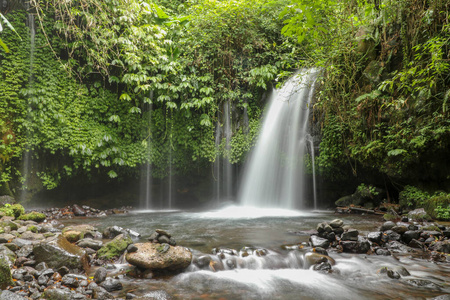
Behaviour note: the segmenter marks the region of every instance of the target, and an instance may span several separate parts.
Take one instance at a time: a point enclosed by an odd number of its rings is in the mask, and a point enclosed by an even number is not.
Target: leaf
[[[407,153],[407,151],[403,149],[393,149],[395,150],[391,150],[386,154],[389,156],[396,156],[401,155]]]
[[[4,50],[6,53],[9,53],[10,51],[6,44],[0,39],[0,45]]]
[[[118,176],[116,172],[112,170],[111,169],[108,173],[108,176],[111,178],[116,178]]]
[[[18,33],[16,31],[9,21],[3,16],[4,15],[0,13],[0,16],[8,27],[18,36],[21,41],[22,39]]]

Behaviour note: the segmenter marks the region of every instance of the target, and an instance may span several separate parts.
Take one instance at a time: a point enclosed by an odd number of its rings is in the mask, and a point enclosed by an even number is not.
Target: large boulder
[[[138,250],[132,253],[127,253],[126,260],[131,264],[144,269],[159,270],[171,270],[171,271],[184,269],[190,265],[192,258],[192,254],[189,249],[179,246],[171,246],[167,244],[145,243],[134,244]]]
[[[408,218],[412,221],[422,221],[431,220],[431,218],[426,212],[424,208],[418,208],[408,213]]]
[[[95,238],[99,239],[103,237],[102,236],[101,233],[97,231],[97,229],[90,225],[82,224],[81,225],[71,226],[66,227],[63,231],[63,234],[66,239],[73,243],[76,242],[81,239],[88,238]]]
[[[72,244],[62,235],[59,235],[55,237],[51,237],[33,246],[33,252],[37,263],[44,262],[51,268],[56,269],[64,266],[76,272],[86,271],[88,268],[88,258],[85,251],[81,248]]]
[[[8,259],[3,255],[0,255],[0,290],[4,290],[9,286],[14,285],[11,275],[10,267]]]

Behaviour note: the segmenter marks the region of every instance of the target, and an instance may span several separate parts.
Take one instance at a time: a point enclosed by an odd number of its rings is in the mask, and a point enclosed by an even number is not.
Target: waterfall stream
[[[304,198],[305,182],[303,157],[305,153],[307,145],[306,135],[309,112],[309,106],[314,90],[314,84],[318,71],[313,69],[299,72],[288,80],[281,89],[273,92],[269,100],[269,106],[264,118],[260,136],[247,164],[244,174],[241,189],[238,196],[240,203],[246,206],[284,208],[289,209],[305,207],[306,202]]]

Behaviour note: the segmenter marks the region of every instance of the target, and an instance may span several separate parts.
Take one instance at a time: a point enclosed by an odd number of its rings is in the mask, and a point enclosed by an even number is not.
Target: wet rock
[[[24,297],[10,291],[6,290],[1,291],[0,289],[0,300],[26,300],[28,299]]]
[[[164,235],[160,235],[157,240],[158,240],[158,242],[162,244],[162,243],[169,244],[170,240],[170,238],[168,236]]]
[[[401,235],[391,230],[388,230],[384,232],[381,237],[381,241],[382,243],[386,243],[392,241],[399,241],[401,237]]]
[[[424,244],[419,241],[415,239],[412,239],[408,244],[409,247],[423,250],[424,248]]]
[[[368,240],[374,243],[380,244],[381,240],[382,233],[380,232],[369,232],[367,236]]]
[[[3,245],[0,245],[0,257],[3,257],[7,264],[11,266],[14,265],[17,255],[7,247]]]
[[[408,244],[414,239],[418,240],[420,237],[420,233],[419,231],[409,230],[402,234],[401,240],[405,243]]]
[[[142,235],[137,232],[133,230],[129,229],[125,229],[126,232],[133,238],[138,238]]]
[[[336,228],[342,227],[344,224],[343,220],[339,219],[334,219],[334,220],[329,223],[329,224],[333,229]]]
[[[108,227],[104,230],[103,235],[104,238],[112,239],[121,234],[126,233],[124,229],[124,228],[117,226],[110,226],[112,227]]]
[[[392,229],[391,230],[401,235],[405,233],[408,229],[406,226],[402,225],[398,226],[399,225],[392,227]]]
[[[405,245],[397,241],[391,241],[385,244],[386,248],[390,250],[391,252],[400,253],[407,253],[409,249],[408,246]]]
[[[135,244],[138,249],[137,251],[126,255],[126,260],[131,264],[141,268],[155,270],[159,269],[176,270],[180,270],[186,268],[191,262],[192,258],[192,254],[189,249],[178,246],[170,246],[167,252],[160,253],[157,249],[158,245],[150,243],[139,243]]]
[[[439,252],[444,253],[450,253],[450,242],[449,240],[445,240],[443,241],[436,241],[430,244],[429,248],[428,249],[430,250]]]
[[[391,221],[386,221],[388,222],[383,223],[381,227],[380,226],[380,231],[385,231],[390,230],[395,226],[397,225],[395,223]]]
[[[111,259],[116,258],[123,254],[129,245],[133,243],[132,242],[131,238],[127,235],[121,234],[117,236],[113,239],[113,240],[107,243],[105,243],[103,247],[98,250],[97,255],[99,258],[104,259]]]
[[[163,253],[167,252],[170,248],[170,245],[165,243],[160,244],[159,246],[157,246],[156,250],[157,248],[158,253]]]
[[[85,238],[76,242],[76,245],[83,248],[90,248],[95,250],[99,250],[103,245],[103,242],[100,240],[95,240],[91,238]]]
[[[401,276],[395,271],[389,269],[388,271],[387,269],[387,275],[389,278],[396,279],[400,279]]]
[[[84,216],[86,215],[86,211],[81,207],[76,204],[75,203],[72,207],[72,210],[75,216]]]
[[[70,243],[61,235],[47,239],[35,245],[33,251],[35,259],[38,263],[45,262],[50,268],[57,269],[64,266],[73,270],[76,272],[88,270],[88,257],[83,249]]]
[[[343,241],[358,241],[358,237],[359,233],[356,229],[349,229],[349,230],[343,233],[341,239]]]
[[[127,251],[129,253],[135,252],[139,249],[133,244],[130,244],[129,246],[128,244]]]
[[[304,255],[305,260],[304,264],[305,263],[304,267],[307,268],[308,268],[311,266],[322,263],[326,263],[335,264],[335,261],[331,257],[324,255],[316,253],[311,252],[309,252]]]
[[[320,247],[325,249],[329,247],[330,245],[330,241],[329,243],[328,239],[322,238],[315,235],[311,235],[310,238],[311,246],[314,247]]]
[[[69,276],[72,274],[68,274],[62,277],[62,284],[68,287],[75,288],[77,288],[79,285],[78,279],[76,277],[72,276]]]
[[[106,291],[110,292],[120,290],[123,288],[122,284],[119,280],[111,278],[107,278],[107,279],[99,284],[99,286],[104,288]]]
[[[340,243],[344,252],[353,253],[367,253],[370,249],[370,243],[367,241],[341,241],[341,243]]]
[[[46,299],[59,300],[70,300],[72,292],[68,289],[67,289],[52,287],[53,288],[46,289],[43,294],[43,297]]]
[[[314,265],[312,270],[324,272],[327,273],[331,272],[332,268],[331,264],[327,262],[322,262],[322,263]]]
[[[94,282],[98,284],[103,282],[104,281],[105,281],[107,273],[106,269],[102,267],[101,267],[99,268],[98,268],[94,275]]]
[[[16,252],[16,253],[18,257],[29,257],[33,252],[33,245],[26,245]]]
[[[406,280],[406,282],[411,285],[417,287],[424,287],[436,289],[440,289],[441,287],[441,286],[429,280],[419,279],[410,279]]]
[[[393,270],[402,276],[410,276],[410,274],[408,270],[404,267],[402,266],[396,266]]]
[[[430,300],[450,300],[450,294],[444,294],[446,295],[441,295],[433,298]]]
[[[171,236],[172,238],[172,235],[166,231],[161,229],[156,229],[155,232],[156,232],[160,235],[165,235],[170,238]]]
[[[426,212],[424,208],[418,208],[408,213],[408,218],[412,221],[426,221],[431,219]]]
[[[375,250],[376,255],[385,256],[389,256],[391,255],[390,251],[386,249],[378,248],[377,250],[376,248],[376,252]]]
[[[59,268],[58,267],[57,272],[62,276],[63,276],[69,273],[70,272],[69,268],[65,267],[67,266],[63,266]]]
[[[211,261],[211,257],[207,255],[203,255],[205,256],[201,256],[195,259],[195,264],[200,268],[204,268],[209,267],[209,265]]]
[[[154,232],[149,236],[148,240],[152,242],[154,241],[158,241],[157,240],[159,236],[159,235],[156,231]]]
[[[221,271],[223,271],[225,269],[223,264],[222,261],[219,261],[211,260],[209,266],[210,270],[214,272]]]

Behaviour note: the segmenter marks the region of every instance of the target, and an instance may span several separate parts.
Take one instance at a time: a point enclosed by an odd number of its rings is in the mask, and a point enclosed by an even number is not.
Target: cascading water
[[[27,16],[27,24],[29,28],[30,32],[30,45],[29,68],[28,88],[31,92],[34,84],[33,71],[34,64],[35,42],[35,37],[36,33],[35,26],[35,20],[34,15],[31,11],[30,5],[28,1],[27,6],[28,13]],[[25,202],[27,195],[27,183],[30,177],[31,169],[31,160],[32,154],[31,149],[26,148],[23,155],[22,174],[24,178],[23,186],[23,190],[20,197],[20,202]],[[28,102],[27,118],[27,122],[30,122],[31,102],[31,97]],[[29,131],[27,131],[26,136],[26,140],[29,141],[30,140]]]
[[[229,159],[231,144],[231,123],[230,102],[226,101],[223,105],[223,111],[222,115],[223,121],[223,126],[220,122],[220,112],[218,112],[218,120],[216,128],[216,132],[215,141],[217,150],[217,154],[214,166],[214,176],[215,182],[214,195],[216,202],[220,202],[223,199],[230,199],[233,195],[233,169]],[[224,152],[222,159],[220,156],[220,150],[223,139],[225,139]]]
[[[260,135],[245,170],[239,197],[240,203],[246,206],[267,207],[272,207],[289,209],[303,207],[305,204],[303,200],[304,185],[305,185],[303,172],[304,168],[303,159],[306,149],[307,124],[309,112],[309,104],[313,94],[315,80],[319,71],[313,69],[301,72],[290,78],[281,89],[273,92],[269,101],[269,107],[265,117]]]
[[[309,134],[306,135],[306,139],[309,143],[310,147],[311,163],[312,165],[313,185],[313,193],[314,205],[314,209],[316,209],[318,208],[317,197],[316,180],[315,167],[315,155],[314,142],[313,137]]]
[[[153,205],[152,202],[152,184],[151,165],[150,158],[142,172],[143,172],[142,177],[141,175],[142,180],[141,185],[141,202],[140,207],[143,209],[151,209]],[[148,118],[148,126],[147,149],[150,156],[151,154],[151,127],[152,107],[153,106],[149,105]],[[153,94],[151,91],[150,96],[151,100]]]

